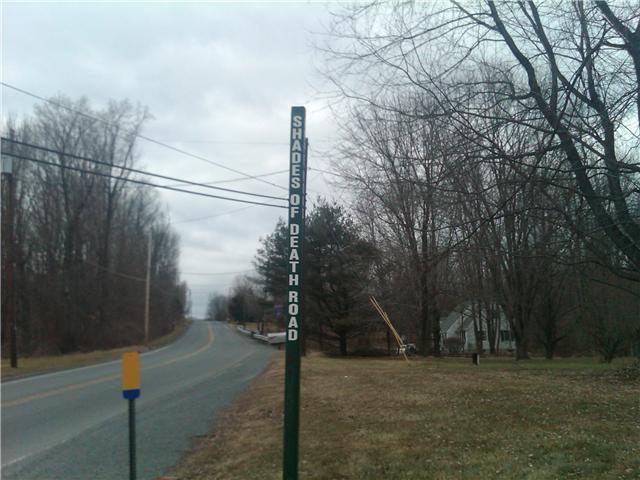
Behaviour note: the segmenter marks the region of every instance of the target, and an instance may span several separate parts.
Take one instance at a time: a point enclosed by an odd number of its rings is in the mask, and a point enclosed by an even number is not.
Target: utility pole
[[[14,191],[12,169],[12,161],[11,157],[3,156],[1,161],[2,165],[2,183],[4,187],[4,210],[2,218],[2,232],[3,238],[2,244],[5,262],[6,276],[4,310],[2,313],[3,318],[9,320],[10,350],[10,362],[11,368],[17,368],[17,321],[15,313],[14,280],[14,228],[13,223],[14,211]]]
[[[145,300],[144,323],[144,343],[147,344],[149,340],[149,331],[150,291],[150,282],[151,260],[151,254],[152,240],[151,229],[148,233],[147,252],[146,279],[145,286]]]

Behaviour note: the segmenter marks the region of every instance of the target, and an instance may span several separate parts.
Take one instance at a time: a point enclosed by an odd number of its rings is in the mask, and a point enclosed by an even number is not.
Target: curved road
[[[95,365],[5,382],[2,386],[2,421],[1,448],[2,478],[26,480],[128,479],[128,405],[121,395],[120,361]],[[248,385],[250,381],[266,367],[272,355],[272,348],[240,335],[225,325],[196,321],[181,338],[169,346],[141,355],[141,395],[136,402],[137,455],[138,480],[155,479],[176,463],[181,453],[190,446],[191,437],[206,433],[213,417]]]

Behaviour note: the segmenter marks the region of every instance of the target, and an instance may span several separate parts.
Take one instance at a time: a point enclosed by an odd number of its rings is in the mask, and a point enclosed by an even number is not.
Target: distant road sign
[[[128,352],[123,354],[122,359],[122,391],[124,399],[132,399],[140,397],[140,371],[139,356],[138,352]]]

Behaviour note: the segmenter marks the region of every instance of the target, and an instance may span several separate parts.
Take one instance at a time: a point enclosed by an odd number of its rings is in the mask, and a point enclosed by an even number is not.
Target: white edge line
[[[1,465],[2,468],[4,468],[8,467],[25,459],[32,455],[33,454],[26,454]]]

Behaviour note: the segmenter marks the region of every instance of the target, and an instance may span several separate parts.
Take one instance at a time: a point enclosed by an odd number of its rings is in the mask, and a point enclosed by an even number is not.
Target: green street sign
[[[288,223],[289,239],[287,309],[285,313],[286,323],[285,381],[283,480],[298,480],[299,403],[300,391],[300,341],[302,321],[302,287],[303,241],[305,217],[306,153],[305,120],[305,107],[292,107],[291,114],[290,145],[290,169]]]

